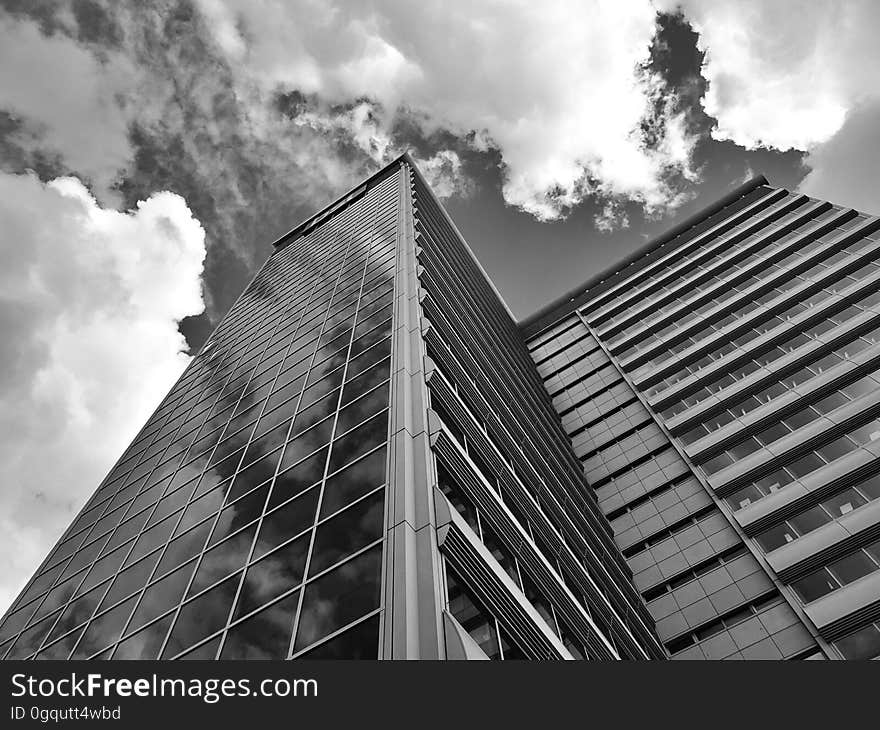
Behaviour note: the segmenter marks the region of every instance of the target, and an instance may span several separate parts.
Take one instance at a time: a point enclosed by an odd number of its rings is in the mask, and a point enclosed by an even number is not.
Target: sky
[[[763,173],[774,184],[875,214],[880,212],[880,64],[880,5],[872,0],[594,0],[531,2],[406,0],[0,0],[0,441],[0,611],[11,601],[267,256],[273,240],[406,149],[410,151],[514,313],[521,319],[756,174]]]

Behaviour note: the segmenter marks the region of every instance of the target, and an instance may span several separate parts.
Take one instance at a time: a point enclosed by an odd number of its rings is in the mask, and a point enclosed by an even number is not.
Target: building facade
[[[545,385],[656,624],[657,633],[672,658],[874,658],[880,654],[880,307],[880,219],[770,186],[758,177],[523,323],[523,331]]]
[[[880,268],[880,220],[753,180],[519,324],[406,154],[277,241],[270,257],[59,541],[0,623],[0,656],[7,658],[104,658],[753,659],[872,658],[880,654]]]
[[[8,659],[417,658],[570,659],[665,658],[651,618],[552,403],[516,323],[460,235],[407,156],[403,156],[279,240],[268,260],[73,522],[0,622],[0,655]]]

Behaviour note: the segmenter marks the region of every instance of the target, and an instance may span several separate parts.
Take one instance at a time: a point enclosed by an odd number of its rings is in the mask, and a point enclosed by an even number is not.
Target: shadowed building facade
[[[272,254],[0,622],[0,655],[9,658],[441,658],[457,659],[868,658],[880,654],[880,435],[880,220],[753,180],[522,323],[517,322],[406,154],[277,241]]]
[[[514,320],[409,158],[405,155],[276,242],[273,253],[37,571],[0,623],[0,656],[7,658],[534,658],[662,658],[666,654],[570,444]]]
[[[523,323],[530,350],[588,479],[656,624],[658,634],[672,658],[872,658],[880,655],[880,324],[880,219],[770,186],[758,177]]]

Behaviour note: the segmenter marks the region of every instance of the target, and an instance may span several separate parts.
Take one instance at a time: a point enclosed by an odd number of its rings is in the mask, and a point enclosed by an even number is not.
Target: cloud
[[[880,25],[880,4],[872,0],[814,0],[806,3],[799,0],[661,0],[658,4],[668,11],[678,6],[699,34],[699,45],[706,53],[702,71],[710,86],[703,102],[707,113],[718,121],[712,136],[751,149],[761,146],[782,149],[810,150],[832,138],[842,128],[849,113],[872,97],[880,95],[876,77],[880,59],[877,29]]]
[[[874,215],[880,215],[880,189],[877,184],[880,177],[880,99],[854,109],[848,116],[844,124],[834,136],[807,156],[805,163],[811,170],[799,187],[800,191],[811,196],[832,201]]]
[[[132,152],[128,137],[128,118],[120,103],[120,95],[131,83],[133,70],[123,57],[108,51],[104,54],[103,61],[70,38],[60,34],[49,36],[43,35],[34,23],[15,20],[0,12],[0,109],[10,113],[22,122],[15,141],[28,149],[37,148],[59,154],[68,168],[75,170],[93,182],[103,198],[119,172],[129,162]]]
[[[433,0],[416,4],[393,0],[353,6],[312,0],[198,0],[218,46],[222,48],[238,73],[271,90],[315,95],[328,104],[353,105],[368,101],[374,114],[360,118],[325,116],[325,124],[338,131],[341,121],[353,124],[351,135],[357,140],[360,126],[368,139],[378,139],[376,124],[388,134],[402,115],[417,121],[426,136],[441,129],[471,141],[475,149],[497,148],[503,161],[504,200],[543,220],[558,218],[591,194],[639,201],[650,213],[681,204],[676,178],[689,173],[693,141],[673,105],[657,104],[661,86],[645,68],[656,29],[656,10],[650,2],[511,3],[502,10],[490,0],[454,5]],[[651,116],[653,139],[646,139],[642,123]],[[307,123],[318,129],[320,121],[311,115]]]
[[[179,320],[203,310],[200,278],[205,255],[204,231],[181,197],[167,192],[155,193],[125,213],[101,207],[77,178],[61,178],[44,185],[35,176],[0,173],[0,215],[5,231],[0,240],[0,327],[5,345],[0,350],[0,586],[0,604],[6,606],[139,429],[189,361],[185,341],[176,328]]]
[[[419,169],[438,198],[449,198],[455,195],[466,197],[473,192],[473,185],[471,180],[464,174],[460,157],[454,150],[440,150],[427,159],[416,158],[415,161]]]

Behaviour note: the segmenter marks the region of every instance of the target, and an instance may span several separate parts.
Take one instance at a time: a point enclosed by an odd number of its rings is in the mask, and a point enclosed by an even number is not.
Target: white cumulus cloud
[[[8,604],[189,362],[184,339],[176,327],[181,318],[202,312],[201,276],[205,254],[203,229],[180,196],[166,192],[156,193],[127,213],[101,207],[77,178],[60,178],[45,185],[32,175],[0,174],[0,218],[5,228],[0,240],[0,331],[4,332],[0,356],[0,607]]]
[[[472,141],[477,149],[497,148],[504,163],[504,200],[542,219],[557,218],[592,192],[636,200],[650,212],[678,205],[682,200],[669,184],[670,173],[690,172],[692,145],[681,120],[666,108],[659,119],[660,145],[648,145],[639,129],[656,100],[657,80],[643,70],[655,32],[656,10],[649,0],[625,3],[603,0],[550,3],[514,2],[502,6],[490,0],[453,4],[433,0],[417,3],[389,0],[360,5],[310,0],[199,0],[218,45],[224,49],[239,72],[271,89],[296,90],[335,104],[357,104],[366,99],[385,114],[346,118],[345,123],[367,124],[366,139],[380,140],[373,127],[379,120],[390,128],[397,113],[405,110],[428,134],[441,128]],[[338,129],[339,117],[326,122]],[[669,126],[669,140],[661,133]]]
[[[848,112],[867,98],[878,95],[877,70],[880,65],[880,47],[877,43],[877,29],[880,24],[880,5],[874,0],[810,0],[676,0],[658,3],[668,11],[678,6],[699,34],[699,47],[706,52],[702,71],[710,86],[703,104],[707,112],[719,121],[713,136],[730,140],[746,148],[765,147],[806,150],[826,141],[840,129]]]
[[[880,211],[880,198],[875,190],[880,173],[880,82],[880,45],[877,41],[877,30],[880,26],[880,2],[867,0],[657,0],[663,10],[679,9],[699,33],[699,47],[706,52],[702,71],[710,86],[703,103],[707,113],[718,121],[712,136],[751,149],[759,147],[806,151],[805,165],[811,170],[801,186],[802,192],[875,213]]]

